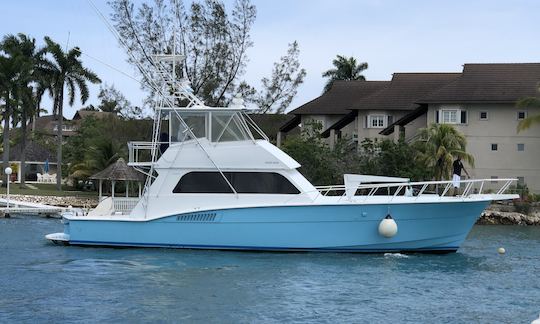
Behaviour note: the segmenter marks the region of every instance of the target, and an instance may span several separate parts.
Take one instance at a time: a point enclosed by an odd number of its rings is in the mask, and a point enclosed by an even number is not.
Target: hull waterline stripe
[[[94,245],[109,246],[142,247],[153,247],[174,248],[197,249],[220,250],[230,250],[271,251],[314,251],[343,252],[393,252],[408,251],[412,252],[417,251],[455,251],[459,248],[458,246],[440,247],[410,248],[369,249],[363,248],[295,248],[273,247],[240,246],[214,245],[200,245],[178,244],[166,244],[144,243],[111,242],[94,241],[69,241],[70,244],[75,245]]]

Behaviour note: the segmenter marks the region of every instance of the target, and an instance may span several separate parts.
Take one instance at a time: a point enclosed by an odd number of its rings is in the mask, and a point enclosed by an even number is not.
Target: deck
[[[37,203],[23,202],[11,199],[9,201],[9,209],[7,206],[7,199],[3,198],[0,198],[0,205],[4,207],[0,207],[0,214],[6,215],[13,214],[23,214],[42,215],[46,215],[52,217],[56,217],[61,218],[60,213],[68,210],[68,208],[63,207],[46,205]]]

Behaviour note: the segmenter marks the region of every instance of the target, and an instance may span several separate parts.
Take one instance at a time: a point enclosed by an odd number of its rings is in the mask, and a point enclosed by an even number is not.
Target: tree
[[[20,186],[25,188],[26,168],[26,149],[28,137],[28,124],[34,120],[35,116],[39,114],[41,110],[39,106],[43,95],[48,88],[50,75],[46,74],[42,67],[45,48],[36,48],[35,39],[23,34],[18,34],[17,38],[13,39],[13,46],[18,47],[23,58],[28,68],[21,69],[19,77],[18,88],[18,102],[16,106],[16,112],[13,116],[13,127],[16,127],[20,122],[22,134],[20,144],[22,148],[20,160]]]
[[[20,161],[20,175],[21,179],[20,183],[20,187],[25,188],[26,168],[26,150],[28,134],[27,125],[28,125],[28,121],[35,113],[35,104],[36,98],[32,86],[28,86],[19,88],[20,94],[20,102],[16,107],[16,112],[13,117],[13,128],[20,122],[22,134],[20,144],[22,148],[21,152]]]
[[[36,53],[35,40],[23,34],[5,36],[0,46],[0,50],[5,54],[0,57],[0,87],[3,93],[4,105],[3,115],[4,121],[3,144],[3,170],[9,166],[9,154],[10,122],[17,124],[19,120],[18,118],[22,116],[22,122],[26,123],[28,114],[32,115],[34,106],[31,82],[33,81],[34,67],[38,56],[42,54]],[[21,160],[22,175],[24,176],[25,161],[26,131],[26,124],[24,124],[22,141],[23,149]],[[6,176],[4,184],[10,179]]]
[[[299,171],[313,184],[322,185],[332,184],[337,181],[336,176],[338,173],[336,160],[330,148],[321,137],[322,125],[318,122],[308,122],[303,129],[301,136],[290,136],[283,144],[281,149],[301,164]]]
[[[358,64],[356,59],[353,57],[346,57],[338,54],[332,63],[335,68],[328,70],[322,74],[322,76],[329,79],[326,84],[324,88],[324,92],[328,91],[331,87],[334,81],[339,80],[344,80],[348,81],[357,80],[365,80],[365,77],[361,73],[368,68],[368,63],[364,62]]]
[[[262,79],[263,88],[260,94],[245,82],[239,82],[248,62],[247,51],[253,44],[250,37],[251,28],[256,18],[256,7],[248,0],[236,0],[232,9],[229,13],[223,2],[216,0],[194,0],[187,10],[179,0],[165,0],[146,1],[136,7],[132,0],[110,0],[110,4],[113,12],[111,16],[117,30],[132,55],[127,59],[131,63],[138,64],[143,78],[143,89],[147,90],[152,98],[154,90],[145,76],[155,77],[157,73],[150,55],[160,53],[172,54],[174,48],[185,57],[181,68],[177,69],[178,77],[187,79],[194,93],[207,104],[213,106],[227,106],[235,94],[239,92],[246,96],[248,100],[261,106],[262,111],[270,111],[274,104],[278,111],[283,111],[285,106],[290,103],[306,72],[298,67],[298,46],[296,42],[290,44],[288,53],[274,67],[271,77]],[[152,103],[149,98],[146,103]]]
[[[63,142],[62,135],[64,92],[67,88],[68,101],[69,105],[73,105],[75,100],[77,90],[80,94],[80,99],[83,104],[88,100],[89,92],[87,82],[100,83],[101,81],[95,73],[84,67],[80,58],[81,53],[78,47],[73,48],[64,52],[58,43],[55,42],[48,37],[45,37],[45,42],[47,46],[47,52],[51,54],[52,59],[45,59],[45,69],[49,75],[53,75],[53,79],[52,85],[54,97],[53,106],[53,112],[57,119],[57,147],[57,189],[61,191],[62,167],[62,144]]]
[[[189,79],[193,91],[209,104],[216,106],[222,104],[235,87],[236,78],[243,73],[246,65],[246,50],[252,46],[250,31],[256,16],[256,8],[247,0],[238,0],[229,16],[223,3],[219,1],[209,0],[192,2],[188,11],[184,7],[181,1],[155,1],[151,4],[146,1],[136,8],[131,0],[114,0],[109,3],[113,10],[112,19],[118,32],[129,48],[133,56],[127,60],[131,63],[140,64],[148,74],[155,76],[151,55],[161,53],[172,54],[173,48],[185,55],[183,67],[180,72],[180,76]],[[144,87],[153,94],[153,90],[148,85],[148,80],[144,80]]]
[[[266,77],[261,80],[263,87],[263,91],[257,95],[254,101],[258,106],[261,113],[265,113],[269,111],[275,106],[275,113],[283,113],[290,104],[297,92],[298,85],[302,84],[306,73],[305,69],[300,68],[300,64],[298,59],[299,55],[299,49],[297,41],[290,44],[286,55],[281,57],[279,62],[274,63],[271,79]]]
[[[516,105],[519,108],[533,108],[540,109],[540,97],[526,97],[519,100]],[[540,124],[540,114],[536,114],[528,117],[520,121],[517,128],[518,132],[520,132],[529,128],[535,124]],[[538,90],[540,93],[540,86]]]
[[[68,171],[69,177],[78,180],[85,180],[91,175],[102,170],[107,166],[113,162],[119,157],[127,158],[128,154],[127,149],[127,143],[130,141],[148,141],[152,140],[153,120],[151,119],[95,118],[90,116],[83,119],[76,135],[67,138],[65,146],[65,160],[69,167]]]
[[[69,171],[70,177],[77,179],[86,179],[92,175],[104,169],[121,157],[120,154],[121,150],[116,143],[105,139],[100,139],[87,149],[84,155],[84,160],[70,166]]]
[[[143,117],[142,109],[131,104],[120,91],[115,88],[114,85],[109,85],[105,84],[104,86],[100,87],[100,91],[98,97],[101,101],[98,107],[99,110],[105,112],[110,112],[121,116],[128,119],[141,118]]]
[[[453,161],[456,157],[460,157],[474,168],[474,157],[466,152],[466,139],[464,135],[457,130],[452,125],[444,124],[431,124],[428,128],[424,128],[419,130],[420,137],[426,141],[418,141],[416,145],[419,152],[417,157],[417,161],[424,164],[427,168],[431,169],[436,180],[451,179]]]

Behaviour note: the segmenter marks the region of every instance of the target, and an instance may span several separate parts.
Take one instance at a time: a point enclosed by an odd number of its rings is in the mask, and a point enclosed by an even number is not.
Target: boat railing
[[[442,198],[451,194],[455,194],[452,191],[453,183],[450,179],[443,181],[433,181],[389,183],[361,184],[355,188],[353,196],[367,199],[374,196],[384,194],[381,190],[386,189],[386,195],[389,196],[391,201],[398,196],[411,196],[417,199],[423,195],[430,194],[435,194]],[[464,189],[459,189],[460,194],[455,196],[466,198],[474,194],[494,193],[498,195],[504,194],[517,179],[511,178],[501,179],[498,178],[494,179],[473,179],[461,180],[459,184],[464,185]],[[345,185],[332,185],[328,186],[317,186],[316,188],[321,196],[335,195],[346,196],[347,189]],[[497,184],[502,182],[502,184],[496,191],[491,188],[488,188],[490,184]],[[355,194],[360,191],[359,195]]]
[[[152,151],[159,148],[160,144],[169,144],[169,142],[162,142],[134,141],[128,143],[128,165],[141,167],[150,166],[152,163]]]
[[[133,197],[114,197],[113,199],[112,197],[113,207],[113,214],[117,214],[121,213],[122,215],[126,215],[130,213],[137,204],[140,199],[141,198]]]

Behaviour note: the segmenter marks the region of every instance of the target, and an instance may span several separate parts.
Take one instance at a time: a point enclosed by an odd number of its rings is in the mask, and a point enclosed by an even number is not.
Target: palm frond
[[[530,116],[524,119],[519,122],[517,128],[519,133],[520,132],[530,128],[533,124],[540,124],[540,114],[536,115]]]
[[[74,77],[76,78],[73,78],[75,82],[76,83],[81,95],[81,102],[84,104],[88,100],[89,96],[89,90],[85,80],[79,77]]]
[[[368,66],[367,62],[358,63],[355,57],[347,57],[343,55],[337,55],[335,59],[331,62],[335,68],[326,71],[322,73],[322,76],[326,78],[330,78],[327,82],[324,88],[324,92],[328,91],[335,80],[344,80],[348,81],[355,80],[365,80],[365,77],[361,74]]]
[[[522,98],[516,102],[516,107],[521,108],[539,108],[540,106],[540,98],[536,97],[524,97],[526,98]]]
[[[73,106],[75,100],[76,90],[75,83],[73,79],[74,78],[68,78],[67,77],[66,82],[68,93],[68,97],[69,101],[68,102],[70,106]]]

